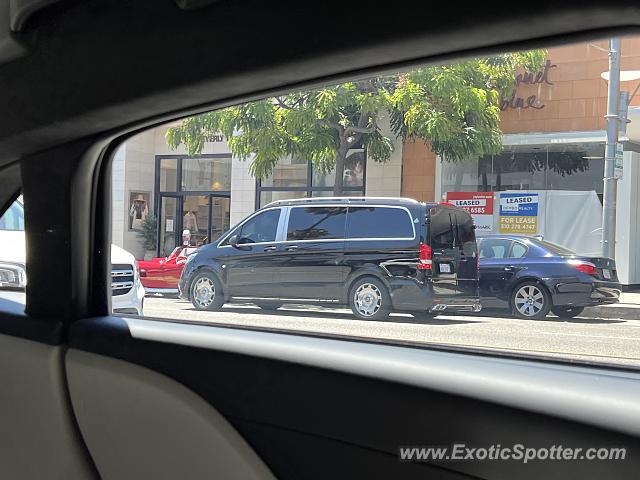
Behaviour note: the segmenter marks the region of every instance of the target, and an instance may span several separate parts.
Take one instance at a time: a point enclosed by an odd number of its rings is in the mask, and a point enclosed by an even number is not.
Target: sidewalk
[[[601,318],[605,319],[612,318],[617,318],[633,320],[634,319],[640,320],[640,292],[623,292],[620,298],[620,302],[616,304],[585,308],[584,312],[581,316],[595,318]]]

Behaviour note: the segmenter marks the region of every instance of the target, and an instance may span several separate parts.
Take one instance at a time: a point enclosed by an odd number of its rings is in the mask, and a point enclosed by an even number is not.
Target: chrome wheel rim
[[[208,307],[213,301],[215,297],[215,287],[214,282],[210,279],[206,277],[202,277],[195,282],[193,289],[193,297],[194,301],[199,307],[204,308]]]
[[[353,298],[356,311],[361,315],[365,317],[370,317],[376,314],[380,310],[382,303],[382,294],[380,290],[376,285],[369,283],[364,283],[357,288]]]
[[[530,317],[537,315],[544,307],[544,296],[540,288],[533,285],[525,285],[518,290],[515,296],[515,307],[519,313],[525,316]]]

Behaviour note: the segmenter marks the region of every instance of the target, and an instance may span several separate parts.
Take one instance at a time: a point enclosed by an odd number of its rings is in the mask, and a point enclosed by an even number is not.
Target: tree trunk
[[[348,146],[344,140],[336,152],[335,163],[335,178],[333,194],[335,196],[343,196],[344,192],[343,189],[344,177],[345,161],[348,150]]]

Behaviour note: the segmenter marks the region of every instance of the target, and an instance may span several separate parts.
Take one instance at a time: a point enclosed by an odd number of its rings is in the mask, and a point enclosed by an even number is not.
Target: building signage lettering
[[[224,142],[224,135],[218,134],[212,134],[214,135],[209,135],[206,139],[207,142],[216,143]]]
[[[526,98],[517,96],[517,88],[521,85],[530,85],[541,84],[554,85],[549,79],[549,72],[552,68],[556,68],[558,65],[552,64],[550,60],[546,60],[543,70],[535,73],[531,72],[524,72],[517,75],[515,79],[515,86],[510,98],[502,98],[500,101],[500,108],[502,112],[510,108],[521,108],[525,109],[529,108],[542,109],[546,106],[540,103],[537,95],[531,95]]]

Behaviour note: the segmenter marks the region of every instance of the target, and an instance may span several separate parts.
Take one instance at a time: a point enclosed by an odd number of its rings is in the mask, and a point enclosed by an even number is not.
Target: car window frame
[[[345,241],[407,241],[416,240],[417,233],[413,216],[408,208],[400,205],[388,205],[373,204],[369,205],[347,205],[347,216],[345,226]],[[413,237],[373,237],[351,238],[349,235],[349,208],[376,208],[397,209],[404,210],[408,217],[411,228],[413,233]]]
[[[509,249],[509,253],[507,257],[505,258],[520,260],[526,258],[529,252],[529,247],[524,243],[514,239],[511,240],[511,245]],[[513,250],[514,245],[518,245],[523,246],[525,250],[523,255],[519,257],[516,257],[512,256]]]
[[[272,210],[280,210],[278,225],[276,231],[276,237],[274,241],[268,242],[259,242],[247,244],[248,245],[253,245],[272,244],[281,241],[282,235],[283,223],[285,219],[283,215],[285,208],[278,206],[274,206],[255,211],[237,224],[221,237],[215,245],[218,248],[233,247],[227,243],[229,239],[240,231],[244,225],[260,214]]]
[[[514,241],[512,239],[500,237],[494,238],[490,238],[484,237],[478,241],[479,255],[481,255],[482,249],[482,244],[487,241],[503,241],[508,243],[505,249],[505,256],[501,257],[484,257],[480,256],[480,260],[507,260],[511,258],[510,256],[511,249]]]

